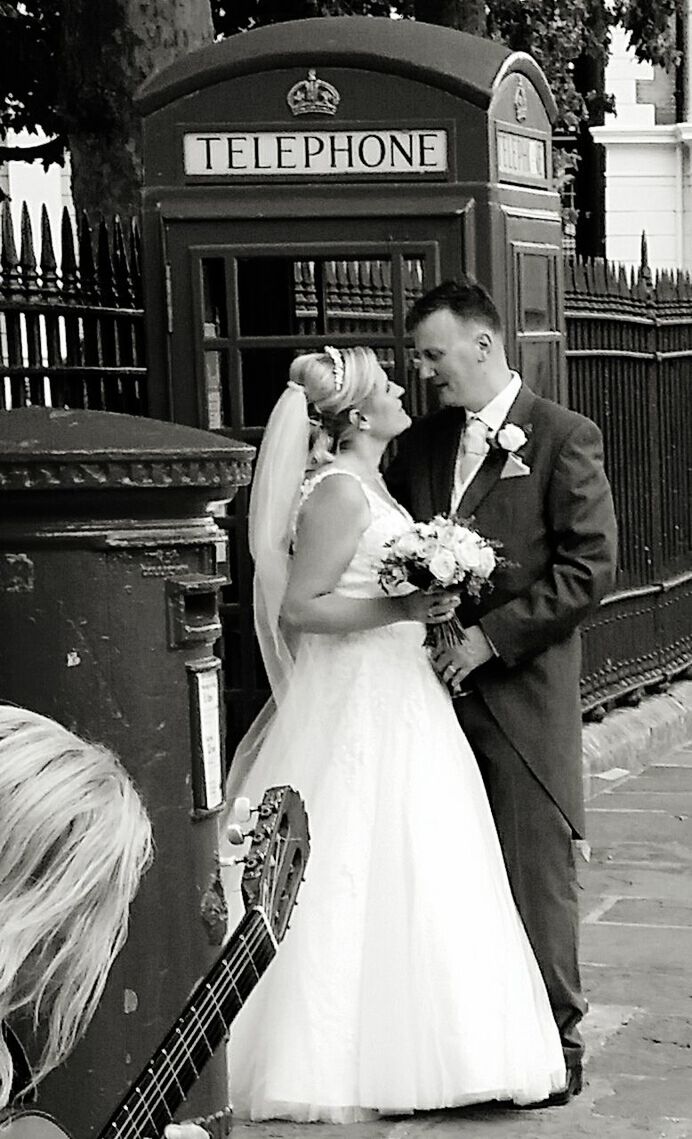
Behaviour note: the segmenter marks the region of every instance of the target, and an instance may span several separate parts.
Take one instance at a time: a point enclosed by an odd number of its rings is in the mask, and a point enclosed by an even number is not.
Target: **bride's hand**
[[[431,624],[439,624],[450,620],[460,602],[460,596],[454,592],[446,591],[439,591],[428,593],[418,590],[401,598],[408,620]]]

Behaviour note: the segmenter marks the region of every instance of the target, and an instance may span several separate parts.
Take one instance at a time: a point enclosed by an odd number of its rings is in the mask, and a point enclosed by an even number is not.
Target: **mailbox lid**
[[[205,459],[225,461],[235,469],[236,464],[249,464],[254,456],[254,448],[248,444],[188,426],[148,418],[93,410],[33,407],[0,411],[0,471],[8,478],[11,470],[17,465],[42,467],[48,459],[66,464],[103,463],[120,460],[133,462],[158,461],[196,462]],[[130,475],[133,486],[138,482],[135,466]]]
[[[239,486],[249,484],[255,448],[245,443],[184,425],[110,412],[37,407],[0,411],[0,516],[10,516],[29,508],[41,514],[146,517],[156,510],[166,515],[188,511],[192,499],[198,507],[213,497],[231,499]]]

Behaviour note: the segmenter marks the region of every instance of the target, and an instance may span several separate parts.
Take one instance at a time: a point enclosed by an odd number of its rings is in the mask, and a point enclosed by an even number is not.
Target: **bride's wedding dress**
[[[539,970],[513,902],[489,806],[473,754],[457,722],[449,695],[434,674],[423,646],[423,625],[404,622],[370,631],[301,637],[291,684],[241,792],[258,802],[266,785],[291,783],[305,799],[311,835],[311,854],[291,926],[273,962],[233,1024],[229,1049],[231,1102],[238,1117],[342,1122],[497,1099],[534,1102],[565,1086],[562,1049]],[[406,512],[361,482],[372,518],[336,591],[353,598],[382,596],[376,574],[386,541],[413,524]],[[320,480],[338,472],[329,466],[305,485],[303,500]],[[228,882],[229,904],[237,900],[238,880]]]

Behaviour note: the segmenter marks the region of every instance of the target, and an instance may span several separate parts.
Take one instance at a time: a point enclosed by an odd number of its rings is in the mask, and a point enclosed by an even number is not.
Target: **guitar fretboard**
[[[98,1139],[157,1139],[186,1097],[199,1073],[223,1040],[231,1023],[276,952],[276,943],[261,909],[251,909],[244,917],[209,973],[196,988],[181,1015],[131,1089],[124,1098]]]

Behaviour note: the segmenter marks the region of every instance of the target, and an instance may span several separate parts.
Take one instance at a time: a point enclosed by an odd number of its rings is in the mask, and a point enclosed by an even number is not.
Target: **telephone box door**
[[[365,343],[377,351],[384,367],[406,386],[409,413],[416,416],[427,409],[426,390],[417,378],[411,341],[405,334],[405,315],[415,298],[445,277],[457,275],[465,267],[469,245],[464,215],[399,219],[342,219],[335,240],[324,240],[329,227],[324,218],[310,223],[279,219],[262,221],[262,242],[257,241],[257,222],[169,222],[165,231],[169,281],[174,282],[168,298],[171,418],[258,443],[271,411],[287,381],[290,363],[296,354],[332,344],[343,347]],[[234,499],[228,525],[231,582],[223,605],[225,667],[229,744],[239,737],[266,698],[267,686],[252,627],[252,570],[246,538],[247,493],[242,492]]]

